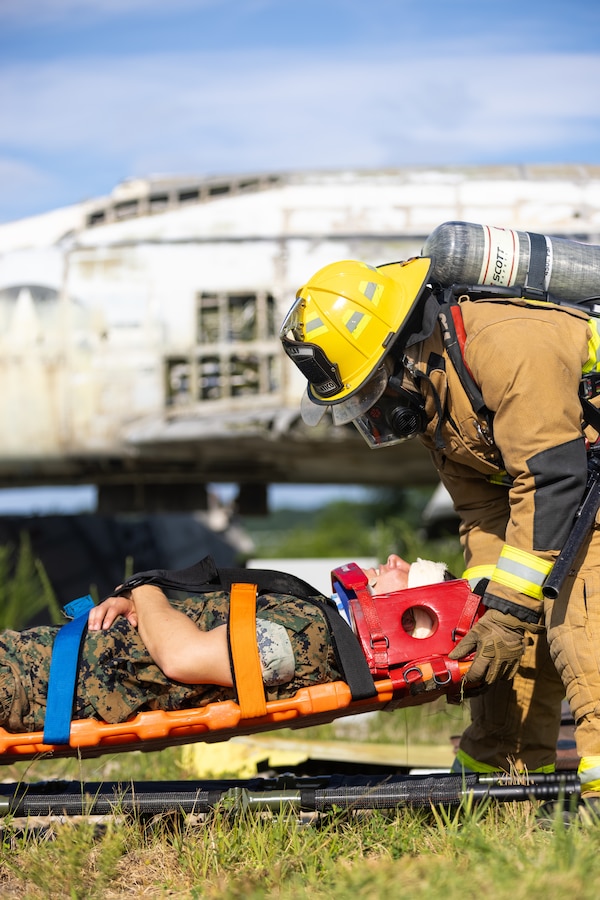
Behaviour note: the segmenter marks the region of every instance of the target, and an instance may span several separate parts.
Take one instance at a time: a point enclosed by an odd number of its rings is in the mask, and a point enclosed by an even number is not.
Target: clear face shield
[[[382,395],[375,405],[364,414],[354,419],[354,425],[372,450],[406,442],[425,432],[426,422],[422,401],[419,395],[402,389],[402,395],[395,391],[395,396]]]
[[[388,357],[379,366],[369,381],[345,401],[327,406],[317,404],[312,400],[309,387],[302,399],[301,414],[304,422],[309,425],[318,425],[326,411],[330,412],[334,425],[353,423],[370,448],[375,449],[405,442],[424,432],[427,424],[422,397],[415,391],[404,388],[402,372],[393,375],[393,361]]]

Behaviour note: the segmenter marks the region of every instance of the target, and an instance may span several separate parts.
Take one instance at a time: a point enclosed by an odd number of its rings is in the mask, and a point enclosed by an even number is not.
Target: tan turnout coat
[[[565,307],[529,305],[523,301],[479,300],[460,303],[466,334],[464,359],[493,417],[491,431],[485,416],[478,416],[444,347],[441,329],[406,353],[431,382],[421,382],[430,424],[422,438],[458,511],[467,572],[491,576],[504,544],[546,560],[554,561],[566,538],[586,485],[586,459],[582,412],[578,392],[582,371],[589,357],[592,336],[587,313]],[[597,533],[584,559],[553,606],[490,579],[486,589],[492,605],[509,612],[526,606],[533,620],[539,614],[547,626],[553,667],[544,640],[531,639],[515,682],[501,682],[472,703],[474,721],[461,740],[464,752],[487,765],[507,767],[507,757],[532,770],[553,763],[560,718],[560,703],[565,691],[580,727],[577,738],[580,755],[600,752],[600,616],[592,624],[585,600],[600,565]],[[564,687],[556,677],[556,668],[562,676]],[[597,585],[595,604],[600,605]],[[598,437],[588,429],[588,437]]]

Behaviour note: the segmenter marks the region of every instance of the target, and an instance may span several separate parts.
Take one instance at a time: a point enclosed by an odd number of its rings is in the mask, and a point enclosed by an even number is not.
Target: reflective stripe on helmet
[[[359,291],[376,306],[378,304],[383,294],[383,286],[373,281],[359,283]]]
[[[505,544],[498,560],[491,579],[499,584],[506,586],[534,599],[542,600],[542,586],[547,575],[552,568],[554,562],[541,559],[533,554]]]
[[[311,340],[327,331],[327,327],[320,317],[316,317],[306,321],[305,328],[306,335],[310,336]]]

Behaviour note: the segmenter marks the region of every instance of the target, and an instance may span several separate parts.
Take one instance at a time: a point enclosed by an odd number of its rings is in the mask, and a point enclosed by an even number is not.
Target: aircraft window
[[[200,358],[198,367],[199,371],[199,399],[204,400],[215,400],[219,399],[225,395],[225,382],[222,366],[222,361],[218,356]]]
[[[196,201],[199,199],[200,195],[199,189],[188,190],[180,191],[178,197],[179,202],[182,203]]]
[[[93,226],[101,223],[105,221],[106,217],[106,213],[103,209],[99,211],[96,211],[90,214],[88,218],[88,225]]]
[[[228,339],[234,341],[251,341],[257,339],[257,299],[255,294],[234,294],[229,296],[228,325]]]
[[[267,337],[273,337],[277,336],[278,331],[276,317],[276,307],[274,298],[269,293],[265,298],[265,319],[266,317],[265,331]]]
[[[198,401],[215,401],[252,395],[256,396],[271,393],[279,387],[279,359],[274,353],[243,353],[218,355],[214,354],[200,355],[193,361],[180,356],[167,359],[167,406],[172,407],[181,407],[188,406]]]
[[[202,293],[198,299],[197,339],[200,344],[219,342],[250,342],[275,336],[275,300],[270,294],[243,292],[233,292],[220,294]]]
[[[279,387],[279,344],[276,338],[276,306],[274,296],[263,291],[234,291],[230,292],[201,292],[197,298],[196,346],[186,369],[181,369],[182,360],[168,362],[172,369],[171,381],[184,378],[177,392],[171,385],[168,402],[172,405],[176,402],[174,398],[184,396],[188,402],[219,400],[250,395],[270,394]]]
[[[272,393],[276,391],[280,386],[280,355],[275,356],[270,356],[266,358],[267,368],[267,377],[268,381],[267,392]]]
[[[115,204],[114,210],[117,219],[125,218],[136,214],[138,209],[138,200],[132,200],[130,201],[125,201]]]
[[[231,392],[231,396],[240,396],[260,393],[260,365],[258,356],[251,355],[249,356],[233,356],[230,361],[230,370]]]
[[[197,309],[197,340],[198,344],[239,341],[248,342],[276,337],[276,306],[274,298],[270,293],[236,292],[218,294],[205,292],[199,295]]]
[[[225,322],[225,314],[220,311],[221,304],[219,298],[216,294],[202,294],[199,300],[198,311],[198,324],[197,341],[200,343],[214,343],[219,341],[221,336],[221,321]]]
[[[167,193],[159,193],[155,194],[151,194],[149,198],[149,207],[151,212],[158,212],[167,208],[169,204],[169,197]]]
[[[177,406],[189,404],[191,397],[190,391],[191,387],[191,369],[190,362],[184,358],[173,358],[167,361],[167,402],[169,406]]]

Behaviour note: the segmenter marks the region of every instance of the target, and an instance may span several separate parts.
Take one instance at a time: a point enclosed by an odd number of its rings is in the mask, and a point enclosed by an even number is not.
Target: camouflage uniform
[[[73,718],[96,718],[111,723],[120,722],[141,711],[154,709],[171,710],[204,706],[215,701],[235,698],[234,689],[210,685],[193,685],[170,681],[153,661],[135,628],[120,616],[109,630],[86,633],[82,648]],[[0,724],[13,732],[43,730],[52,646],[58,627],[44,626],[19,632],[7,630],[0,635]],[[290,640],[295,660],[294,676],[284,684],[274,684],[278,679],[271,674],[266,691],[267,700],[290,697],[301,687],[339,679],[329,630],[321,612],[312,603],[281,594],[266,594],[258,598],[256,619],[276,623],[284,627]],[[229,593],[215,592],[182,600],[171,600],[173,607],[185,613],[205,632],[227,622],[229,613]]]

